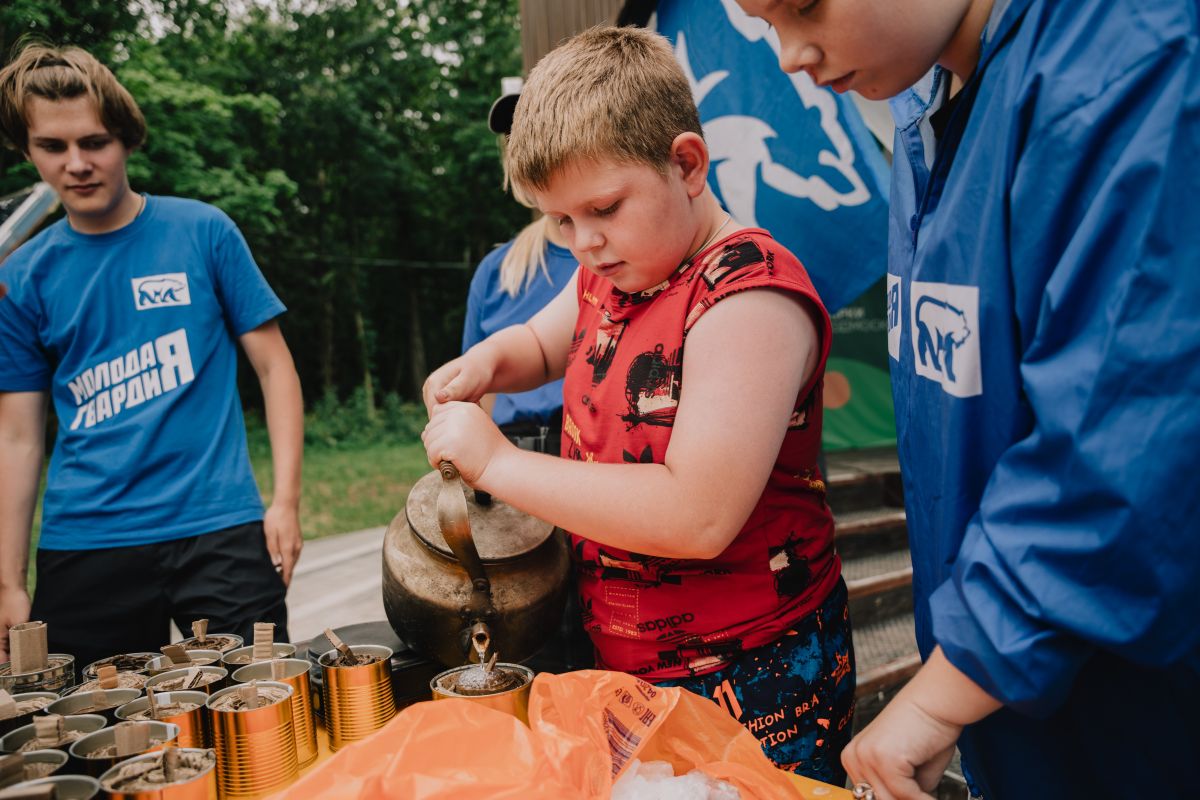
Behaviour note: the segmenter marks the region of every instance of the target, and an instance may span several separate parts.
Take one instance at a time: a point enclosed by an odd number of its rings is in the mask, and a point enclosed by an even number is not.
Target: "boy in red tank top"
[[[505,160],[510,180],[556,221],[583,270],[555,300],[529,322],[501,330],[432,374],[424,387],[431,418],[423,437],[431,463],[452,460],[466,482],[569,532],[584,613],[600,666],[687,688],[718,701],[757,736],[775,763],[820,780],[843,781],[838,755],[850,734],[854,687],[853,657],[840,562],[833,549],[833,525],[817,463],[822,421],[821,390],[831,334],[829,317],[798,260],[761,230],[742,228],[729,217],[706,184],[709,158],[689,86],[665,39],[638,28],[599,28],[584,32],[549,54],[533,70],[516,109]],[[485,393],[529,389],[564,376],[563,458],[517,450],[475,403]]]

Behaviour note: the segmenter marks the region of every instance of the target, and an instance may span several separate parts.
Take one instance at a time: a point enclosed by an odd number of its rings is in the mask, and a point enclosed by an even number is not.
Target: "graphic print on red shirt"
[[[744,651],[773,642],[822,604],[840,576],[840,562],[832,547],[833,525],[817,463],[821,433],[821,391],[831,332],[829,318],[798,259],[759,229],[738,231],[707,248],[660,285],[636,294],[621,293],[608,281],[583,270],[578,283],[579,312],[564,381],[563,457],[606,463],[663,463],[683,386],[683,368],[686,334],[710,307],[734,293],[754,289],[785,291],[801,298],[820,334],[820,356],[813,374],[799,392],[787,432],[763,493],[742,530],[725,551],[712,560],[664,558],[620,550],[572,534],[572,552],[579,576],[584,623],[597,647],[600,665],[660,680],[714,672]],[[746,398],[745,413],[754,413],[753,398]]]

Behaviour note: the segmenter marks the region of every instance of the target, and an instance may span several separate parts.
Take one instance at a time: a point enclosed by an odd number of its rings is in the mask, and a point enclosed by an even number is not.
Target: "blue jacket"
[[[918,640],[925,656],[939,643],[950,661],[1007,707],[967,731],[961,743],[968,768],[987,797],[1140,797],[1200,755],[1200,268],[1200,65],[1196,0],[996,0],[977,69],[953,102],[945,101],[947,74],[938,70],[892,102],[897,121],[889,258],[889,347],[913,558]],[[944,128],[935,134],[931,120],[945,102]]]

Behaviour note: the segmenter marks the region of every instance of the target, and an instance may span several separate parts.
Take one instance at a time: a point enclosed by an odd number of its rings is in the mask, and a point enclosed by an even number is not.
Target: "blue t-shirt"
[[[569,250],[548,242],[546,246],[546,264],[549,277],[539,269],[526,288],[515,299],[501,289],[499,277],[500,264],[512,245],[511,241],[490,252],[480,263],[471,281],[463,337],[463,351],[505,327],[526,322],[552,300],[570,280],[578,268],[578,262]],[[515,422],[545,422],[562,407],[562,381],[558,380],[530,391],[513,394],[497,394],[492,419],[499,425]]]
[[[125,228],[99,235],[80,234],[62,219],[12,254],[0,270],[10,295],[0,302],[0,391],[50,391],[60,424],[50,463],[39,546],[51,550],[93,549],[151,543],[205,533],[261,519],[264,511],[249,463],[241,405],[236,386],[237,338],[286,310],[265,281],[236,225],[218,209],[197,201],[148,196],[144,211]]]

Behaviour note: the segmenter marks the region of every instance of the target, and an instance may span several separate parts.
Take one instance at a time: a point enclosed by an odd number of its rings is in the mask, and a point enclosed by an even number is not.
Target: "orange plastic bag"
[[[677,688],[659,688],[621,672],[582,671],[558,675],[538,675],[531,689],[528,728],[512,717],[462,699],[412,704],[376,734],[338,752],[284,792],[274,795],[275,800],[445,800],[467,798],[498,800],[558,800],[562,798],[608,799],[615,778],[635,756],[643,761],[670,761],[678,775],[696,769],[737,786],[744,798],[787,800],[803,797],[793,782],[764,756],[756,739],[713,702]]]

